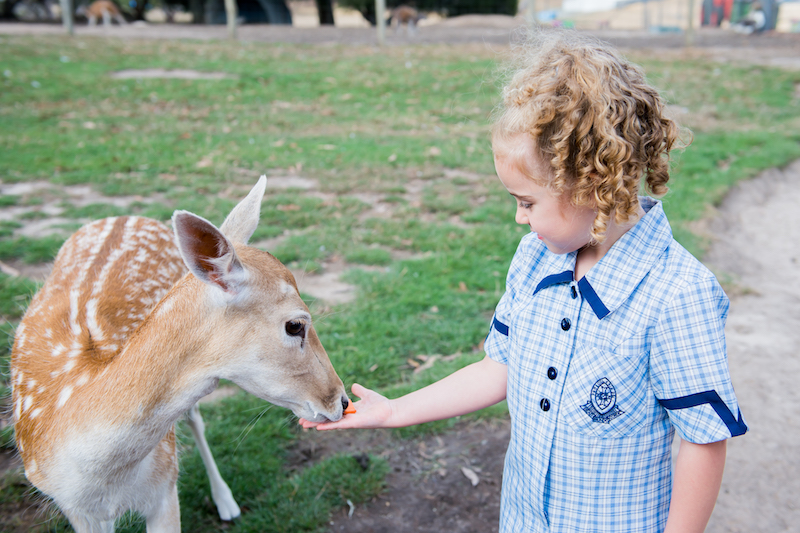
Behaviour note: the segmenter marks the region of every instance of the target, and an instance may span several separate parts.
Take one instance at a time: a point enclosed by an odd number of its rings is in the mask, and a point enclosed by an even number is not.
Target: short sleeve
[[[682,439],[694,443],[705,444],[744,434],[747,430],[733,388],[729,372],[724,331],[730,301],[710,271],[707,276],[682,281],[658,323],[650,354],[651,385],[658,401],[668,411],[669,417]]]
[[[530,259],[525,251],[528,238],[523,238],[520,243],[510,265],[506,280],[506,289],[495,310],[490,327],[490,331],[484,343],[484,349],[487,356],[498,363],[508,364],[509,326],[518,286],[526,276],[526,271],[530,263]]]

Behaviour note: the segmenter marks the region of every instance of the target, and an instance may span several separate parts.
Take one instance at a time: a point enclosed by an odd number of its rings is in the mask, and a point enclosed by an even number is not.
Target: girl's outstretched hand
[[[354,383],[350,391],[361,400],[352,404],[357,412],[344,415],[339,421],[318,423],[301,418],[298,423],[306,429],[315,427],[320,430],[363,428],[378,428],[385,427],[392,414],[392,408],[390,400],[376,392]]]

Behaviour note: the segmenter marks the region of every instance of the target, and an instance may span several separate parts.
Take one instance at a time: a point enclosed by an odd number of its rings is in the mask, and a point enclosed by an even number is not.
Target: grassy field
[[[254,242],[271,242],[270,251],[291,267],[317,273],[337,257],[352,266],[343,277],[358,288],[355,301],[334,306],[308,298],[323,343],[347,388],[355,381],[392,395],[418,387],[482,357],[479,348],[494,307],[503,290],[506,269],[523,231],[513,223],[513,201],[493,176],[487,120],[498,96],[496,74],[499,56],[481,46],[416,46],[396,48],[287,46],[246,43],[122,41],[87,38],[3,37],[0,41],[0,178],[3,184],[51,184],[22,194],[0,196],[0,212],[14,208],[14,218],[0,222],[0,261],[34,264],[51,260],[64,238],[82,223],[95,218],[132,213],[167,220],[175,208],[191,210],[217,223],[260,175],[313,179],[313,187],[268,192]],[[800,73],[644,55],[636,57],[671,104],[679,120],[694,131],[692,146],[675,156],[674,177],[665,205],[677,239],[701,257],[706,238],[691,231],[735,182],[800,157]],[[184,529],[199,533],[219,530],[273,532],[324,531],[331,509],[368,499],[381,490],[387,464],[375,456],[365,470],[349,455],[336,456],[301,470],[287,468],[287,451],[301,436],[288,412],[242,394],[203,407],[211,447],[245,514],[231,526],[218,522],[198,455],[182,424],[181,500]],[[0,310],[5,334],[0,359],[4,396],[13,329],[37,285],[30,280],[0,275]],[[35,502],[20,472],[13,470],[0,479],[0,530],[30,530],[19,511]],[[110,75],[122,69],[185,69],[229,75],[222,79],[116,79]],[[106,200],[84,205],[62,191],[85,184]],[[21,231],[27,222],[59,217],[56,229],[38,236]],[[425,354],[453,355],[420,373],[412,373]],[[66,521],[56,516],[37,527],[39,531],[67,531]],[[448,429],[449,421],[398,432],[400,436]],[[144,531],[140,519],[125,519],[122,531]],[[135,200],[120,208],[112,199],[124,196]],[[4,429],[3,445],[12,446],[10,428]],[[503,416],[503,405],[481,415]]]

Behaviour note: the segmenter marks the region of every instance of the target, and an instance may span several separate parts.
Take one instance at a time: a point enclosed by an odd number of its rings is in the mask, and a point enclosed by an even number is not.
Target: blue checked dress
[[[506,291],[497,306],[485,348],[488,357],[508,366],[507,398],[512,425],[503,478],[500,532],[505,533],[662,532],[666,524],[671,492],[671,445],[675,431],[686,441],[706,444],[746,433],[728,370],[724,332],[729,301],[713,274],[673,239],[671,229],[659,201],[641,198],[646,213],[580,281],[573,280],[576,252],[556,256],[532,233],[523,238],[510,266]]]

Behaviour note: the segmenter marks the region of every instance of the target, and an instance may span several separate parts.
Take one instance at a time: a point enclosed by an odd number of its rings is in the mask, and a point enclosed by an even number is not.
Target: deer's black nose
[[[347,409],[347,408],[349,404],[349,400],[347,396],[345,395],[343,395],[341,399],[341,402],[343,410]]]

